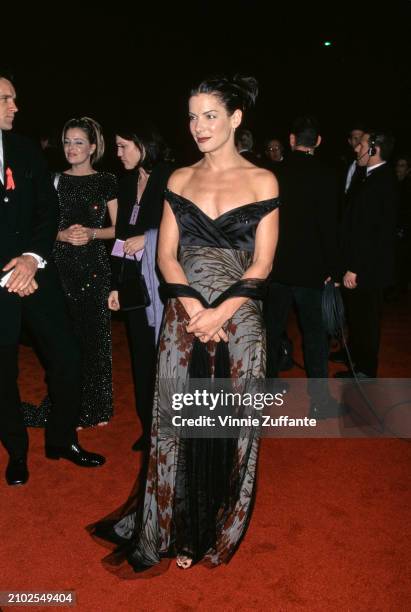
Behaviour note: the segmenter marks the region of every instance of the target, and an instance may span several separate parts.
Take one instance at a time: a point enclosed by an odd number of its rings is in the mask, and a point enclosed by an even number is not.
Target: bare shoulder
[[[278,183],[276,178],[274,174],[270,171],[262,168],[255,167],[253,170],[252,181],[253,186],[255,190],[258,200],[264,200],[278,197],[279,193]]]
[[[193,167],[183,167],[176,170],[170,175],[167,186],[170,190],[178,194],[181,194],[186,184],[190,181],[192,177],[194,172]]]

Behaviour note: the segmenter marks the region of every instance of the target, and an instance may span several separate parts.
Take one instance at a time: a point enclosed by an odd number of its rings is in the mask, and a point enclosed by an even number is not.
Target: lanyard
[[[141,206],[136,202],[133,207],[129,222],[130,225],[136,225]]]

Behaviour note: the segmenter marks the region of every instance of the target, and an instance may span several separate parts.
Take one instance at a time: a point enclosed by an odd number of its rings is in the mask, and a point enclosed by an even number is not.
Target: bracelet
[[[92,233],[91,240],[95,240],[97,234],[97,230],[94,230]]]

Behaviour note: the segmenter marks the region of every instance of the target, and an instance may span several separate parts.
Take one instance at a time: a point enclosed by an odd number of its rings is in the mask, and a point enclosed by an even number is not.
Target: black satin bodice
[[[254,251],[256,229],[259,222],[264,216],[279,206],[280,202],[279,198],[273,198],[266,200],[242,205],[232,209],[213,219],[201,210],[195,203],[180,195],[166,189],[165,196],[175,215],[180,234],[179,246],[204,246],[249,251]]]

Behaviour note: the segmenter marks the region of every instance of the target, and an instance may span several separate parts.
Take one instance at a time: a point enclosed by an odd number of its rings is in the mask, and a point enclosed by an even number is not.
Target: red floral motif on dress
[[[242,377],[244,375],[243,368],[243,359],[241,358],[234,363],[234,360],[230,360],[231,362],[231,377],[235,379],[238,378]]]
[[[230,335],[234,336],[236,335],[237,327],[238,327],[231,319],[227,325],[227,331]]]
[[[158,486],[157,496],[159,509],[163,511],[171,507],[172,496],[172,492],[170,484],[166,482]]]

